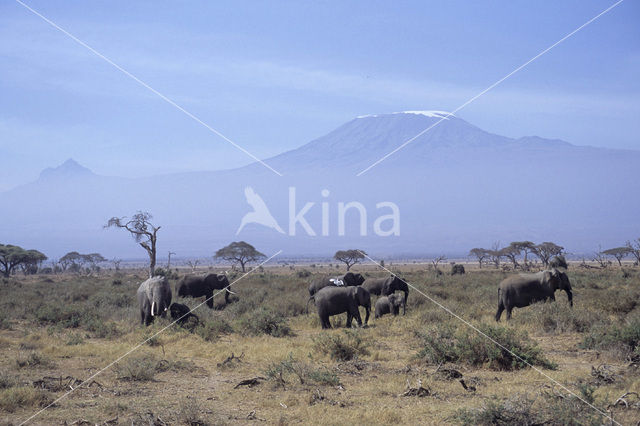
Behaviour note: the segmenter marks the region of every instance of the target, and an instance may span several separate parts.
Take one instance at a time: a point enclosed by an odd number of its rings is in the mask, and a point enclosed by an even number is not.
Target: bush
[[[224,320],[217,317],[202,323],[202,327],[197,327],[196,332],[203,340],[208,341],[214,341],[218,339],[222,334],[228,334],[233,332],[232,326]]]
[[[19,354],[16,360],[16,364],[19,368],[30,367],[49,367],[53,365],[52,361],[48,358],[35,351],[32,351],[27,354],[23,353]]]
[[[541,302],[533,305],[515,318],[516,322],[523,325],[531,324],[541,327],[546,333],[583,332],[587,331],[597,324],[605,322],[605,318],[596,311],[587,310],[583,308],[570,308],[564,303],[547,303]]]
[[[266,334],[276,337],[282,337],[292,335],[292,331],[286,319],[281,315],[269,309],[261,307],[259,309],[244,315],[239,322],[239,326],[243,334],[254,335]]]
[[[475,409],[459,409],[453,417],[463,425],[539,425],[543,424],[550,425],[601,425],[603,420],[594,410],[586,409],[584,403],[574,396],[559,398],[555,395],[543,394],[540,398],[532,399],[525,395],[517,395],[509,399],[501,401],[495,398],[486,402],[482,407]]]
[[[315,369],[309,364],[296,360],[290,352],[289,357],[279,362],[271,363],[264,374],[270,379],[275,380],[281,384],[286,383],[289,376],[294,375],[301,384],[312,382],[319,385],[328,385],[335,386],[339,384],[339,379],[337,375],[325,368],[321,369]]]
[[[628,323],[620,326],[606,327],[604,325],[594,328],[583,340],[580,347],[589,349],[606,350],[613,353],[617,353],[624,358],[634,355],[640,356],[640,318],[635,318]]]
[[[297,277],[300,278],[307,278],[311,276],[312,275],[311,272],[305,269],[303,269],[298,271],[297,272]]]
[[[550,369],[556,368],[555,364],[545,358],[541,350],[527,335],[510,328],[485,324],[478,324],[477,328],[492,340],[465,326],[457,329],[450,322],[433,328],[427,333],[416,333],[425,346],[416,355],[432,363],[459,362],[474,366],[486,365],[490,368],[496,370],[509,370],[525,368],[531,365],[535,365]],[[503,347],[496,345],[493,341],[500,343]]]
[[[313,338],[314,345],[314,349],[321,354],[329,355],[334,361],[348,361],[361,356],[369,355],[370,340],[362,338],[360,330],[343,330],[344,337],[338,334],[324,334],[317,337]]]
[[[12,413],[18,409],[30,407],[45,407],[53,401],[46,392],[32,387],[24,386],[19,387],[11,387],[0,391],[0,410]]]
[[[134,381],[149,381],[153,380],[160,364],[154,356],[139,356],[137,357],[129,357],[122,361],[114,365],[114,368],[117,378],[121,380]]]

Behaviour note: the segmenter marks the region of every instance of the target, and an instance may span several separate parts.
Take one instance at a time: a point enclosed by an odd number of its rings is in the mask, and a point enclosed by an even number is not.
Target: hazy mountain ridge
[[[507,243],[510,239],[554,240],[572,250],[596,250],[598,244],[620,243],[640,235],[640,230],[634,225],[640,211],[640,201],[629,194],[640,194],[640,185],[634,177],[640,165],[640,151],[618,150],[578,146],[562,141],[531,136],[515,139],[492,134],[452,115],[360,177],[354,175],[442,118],[442,112],[412,112],[359,117],[294,150],[263,160],[285,176],[279,177],[257,163],[233,170],[183,173],[132,179],[97,175],[71,160],[56,168],[44,170],[37,181],[0,194],[3,220],[0,224],[0,240],[40,248],[51,255],[73,250],[101,251],[106,255],[138,255],[136,246],[123,232],[101,230],[108,217],[129,215],[138,210],[149,210],[161,226],[160,253],[169,249],[185,256],[210,254],[221,245],[240,238],[251,242],[266,252],[282,249],[289,255],[330,254],[339,248],[359,247],[380,255],[434,253],[464,253],[472,246],[488,246],[497,239]],[[261,196],[282,228],[287,229],[289,214],[289,187],[296,187],[296,212],[308,201],[315,204],[306,217],[318,235],[322,218],[320,203],[329,203],[331,236],[308,237],[299,226],[295,238],[252,223],[236,236],[241,217],[251,210],[244,196],[244,187],[251,186]],[[379,201],[394,201],[401,211],[401,233],[400,237],[359,237],[356,214],[347,217],[347,236],[336,236],[337,202],[359,201],[367,208],[369,232],[380,212],[375,207]],[[323,189],[330,190],[327,197],[320,196]]]

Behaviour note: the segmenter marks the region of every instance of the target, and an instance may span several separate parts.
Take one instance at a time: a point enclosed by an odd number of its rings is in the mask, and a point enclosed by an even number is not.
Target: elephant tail
[[[315,305],[315,300],[314,295],[311,295],[308,300],[306,306],[306,310],[307,316],[309,313],[309,302],[313,301]]]

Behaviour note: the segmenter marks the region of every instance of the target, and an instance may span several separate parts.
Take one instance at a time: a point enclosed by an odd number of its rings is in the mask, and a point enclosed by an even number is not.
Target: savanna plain
[[[34,418],[28,424],[125,424],[129,425],[280,424],[616,424],[640,424],[640,268],[630,265],[596,269],[570,264],[567,272],[573,288],[574,308],[570,309],[565,294],[558,291],[555,301],[514,310],[512,321],[495,322],[498,282],[514,272],[467,265],[464,275],[451,275],[447,264],[438,273],[425,265],[388,265],[412,285],[405,315],[370,318],[368,327],[345,329],[346,314],[332,317],[333,330],[322,330],[314,305],[306,312],[309,281],[323,274],[343,275],[345,271],[329,265],[283,266],[258,268],[231,287],[236,294],[227,305],[222,294],[215,297],[214,310],[202,305],[194,313],[200,318],[162,331],[172,320],[160,317],[149,328],[141,325],[135,292],[145,277],[144,271],[106,271],[90,277],[70,274],[21,276],[0,279],[0,424],[19,424],[73,389],[71,393]],[[174,290],[173,300],[194,307],[205,300],[177,298],[174,284],[187,270],[165,271]],[[499,347],[423,295],[416,288],[519,356]],[[368,277],[389,275],[374,265],[356,265],[353,269]],[[114,365],[109,364],[142,342],[146,342]]]

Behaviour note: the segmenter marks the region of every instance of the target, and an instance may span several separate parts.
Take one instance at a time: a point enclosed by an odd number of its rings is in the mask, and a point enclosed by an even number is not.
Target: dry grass
[[[173,424],[214,424],[247,423],[259,418],[271,423],[368,424],[489,424],[498,417],[517,423],[522,416],[541,422],[561,424],[571,420],[577,424],[606,423],[604,418],[532,369],[504,363],[463,326],[416,292],[410,293],[407,315],[371,320],[370,327],[358,330],[321,330],[313,307],[309,316],[304,314],[309,276],[298,277],[299,270],[279,267],[258,272],[233,286],[240,299],[226,307],[221,295],[215,311],[203,306],[197,312],[203,325],[192,333],[178,327],[171,328],[34,419],[31,424],[59,424],[83,419],[97,424],[117,417],[120,424],[148,424],[151,418]],[[0,423],[18,423],[82,381],[169,323],[162,319],[148,328],[140,327],[134,292],[142,276],[125,275],[94,278],[66,277],[18,277],[0,283],[0,311],[5,313],[0,331]],[[395,266],[413,284],[474,324],[496,333],[498,337],[526,343],[525,348],[556,365],[544,372],[604,411],[627,391],[640,392],[639,357],[634,358],[635,326],[640,315],[639,270],[624,275],[614,268],[607,271],[569,270],[575,293],[575,309],[569,311],[563,294],[556,304],[541,304],[514,311],[513,321],[495,326],[496,286],[506,273],[467,267],[467,275],[436,275],[424,265]],[[447,362],[419,355],[425,348],[424,335],[432,337],[445,322],[454,328],[450,338],[457,355]],[[634,425],[640,418],[640,409],[628,398],[629,408],[609,407],[618,422]],[[408,386],[428,389],[428,396],[402,396]],[[369,277],[381,273],[373,267],[361,268]],[[254,385],[237,386],[241,381],[255,378]],[[193,307],[201,301],[179,300]],[[312,273],[329,269],[304,267]],[[334,323],[344,323],[344,318],[334,318]]]

